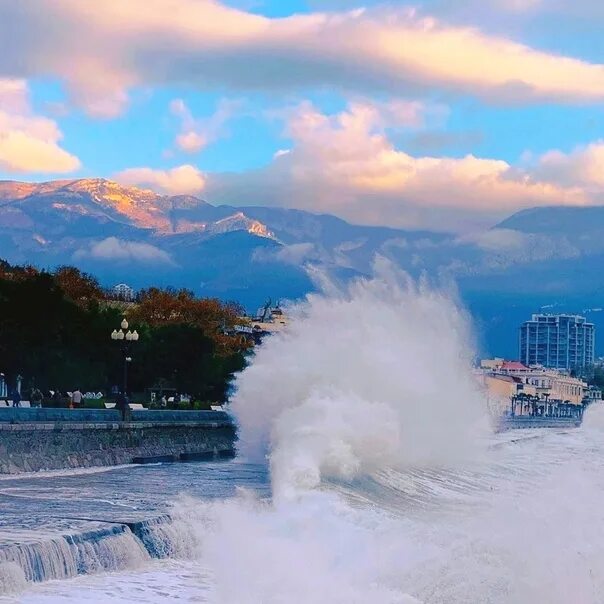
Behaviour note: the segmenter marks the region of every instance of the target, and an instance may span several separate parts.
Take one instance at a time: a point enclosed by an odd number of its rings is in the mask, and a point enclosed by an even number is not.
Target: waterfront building
[[[279,304],[271,306],[270,302],[258,310],[256,316],[250,319],[246,317],[242,317],[242,323],[234,326],[233,332],[237,335],[253,340],[254,343],[259,344],[265,336],[277,333],[283,331],[286,327],[288,323],[288,318]]]
[[[595,328],[593,323],[587,322],[586,318],[578,315],[562,314],[558,315],[542,314],[534,314],[530,320],[523,323],[520,328],[519,341],[519,359],[526,366],[540,365],[544,367],[569,371],[573,370],[581,371],[594,365],[595,335]]]
[[[539,365],[529,367],[519,362],[495,358],[481,361],[478,373],[486,393],[489,410],[496,415],[510,414],[519,415],[540,413],[545,415],[563,413],[582,408],[585,400],[591,398],[589,385],[580,379],[571,376],[565,371],[546,368]],[[593,398],[598,395],[594,391]]]
[[[602,403],[602,390],[596,386],[591,385],[587,391],[586,396],[590,403]]]
[[[112,292],[116,299],[124,301],[131,302],[135,299],[135,292],[133,288],[128,285],[124,283],[121,283],[116,285],[112,288]]]
[[[275,333],[283,330],[287,325],[288,321],[287,317],[281,308],[277,305],[260,314],[252,321],[253,325],[253,329],[262,331],[268,333]]]
[[[486,373],[480,377],[485,391],[487,407],[493,417],[500,417],[510,413],[513,398],[518,394],[521,381],[519,378],[507,375],[491,373]]]

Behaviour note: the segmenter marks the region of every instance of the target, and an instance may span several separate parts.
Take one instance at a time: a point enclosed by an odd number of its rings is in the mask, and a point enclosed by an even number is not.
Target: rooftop
[[[522,363],[517,361],[503,361],[502,366],[501,364],[501,369],[506,370],[528,370],[529,368]]]

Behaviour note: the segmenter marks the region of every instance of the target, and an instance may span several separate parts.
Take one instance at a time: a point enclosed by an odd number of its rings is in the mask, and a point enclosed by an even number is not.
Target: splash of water
[[[27,584],[27,580],[21,567],[17,564],[13,562],[4,562],[0,561],[0,595],[11,594],[15,594],[24,590]]]
[[[150,555],[136,536],[124,525],[112,525],[112,526],[83,533],[62,536],[0,547],[0,595],[6,592],[20,591],[26,583],[71,578],[81,574],[91,574],[106,571],[112,571],[138,567],[150,560]]]
[[[378,262],[375,278],[356,281],[343,290],[308,297],[306,302],[290,310],[294,321],[285,333],[271,337],[259,348],[250,366],[237,378],[231,406],[241,427],[241,453],[255,459],[269,455],[274,493],[277,498],[317,487],[323,478],[349,478],[385,467],[442,466],[476,455],[476,426],[485,427],[483,403],[471,371],[472,348],[468,319],[447,293],[413,282],[384,262]]]
[[[480,454],[477,437],[487,425],[482,399],[471,371],[472,347],[468,320],[449,294],[412,281],[384,262],[378,262],[375,278],[356,281],[345,288],[309,296],[305,302],[289,310],[292,320],[288,331],[270,338],[259,348],[249,367],[237,378],[231,408],[240,424],[241,452],[250,459],[270,460],[273,499],[270,503],[245,496],[226,502],[182,504],[182,517],[203,544],[201,558],[211,561],[216,580],[217,602],[232,604],[304,603],[309,604],[411,604],[419,601],[411,596],[401,569],[431,556],[430,548],[414,553],[415,535],[402,533],[400,524],[385,517],[383,510],[356,509],[337,492],[317,488],[331,480],[351,480],[389,468],[442,468],[455,466]]]

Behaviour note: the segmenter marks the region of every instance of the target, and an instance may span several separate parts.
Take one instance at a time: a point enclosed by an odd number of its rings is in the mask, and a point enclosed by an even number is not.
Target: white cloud
[[[569,153],[553,150],[538,158],[537,164],[532,168],[534,173],[547,180],[567,186],[581,186],[604,201],[604,140],[599,140],[585,146],[578,147]]]
[[[62,133],[54,120],[34,114],[30,105],[28,88],[26,82],[21,80],[0,79],[0,169],[15,173],[35,172],[54,173],[66,173],[74,171],[81,166],[78,158],[61,148],[59,144],[62,138]]]
[[[298,266],[302,265],[309,262],[325,260],[317,249],[313,243],[299,243],[281,246],[277,248],[258,248],[254,251],[253,260],[259,262],[276,262]]]
[[[179,134],[176,139],[176,145],[181,150],[188,153],[197,153],[208,144],[208,139],[203,135],[197,132],[192,130]]]
[[[205,186],[205,178],[201,171],[189,164],[185,164],[168,170],[157,170],[147,167],[139,167],[127,169],[115,175],[115,180],[126,185],[132,185],[155,190],[161,193],[172,195],[196,194],[202,191]]]
[[[600,102],[604,97],[604,66],[535,49],[501,36],[488,35],[476,29],[443,23],[406,7],[374,8],[335,13],[314,13],[273,19],[228,7],[216,0],[106,0],[91,10],[89,3],[78,0],[22,0],[4,3],[0,25],[3,52],[0,58],[0,72],[18,74],[23,77],[56,76],[66,81],[75,101],[95,115],[112,116],[124,109],[127,89],[132,86],[182,84],[198,89],[287,91],[329,86],[362,94],[382,89],[399,95],[412,89],[436,88],[480,96],[494,102],[524,102],[542,99],[560,102]],[[582,4],[596,5],[592,0],[578,0]],[[523,3],[505,0],[517,8]]]
[[[29,100],[29,93],[26,81],[17,79],[0,79],[0,110],[16,114],[26,113],[30,111]]]
[[[521,172],[504,161],[477,157],[470,155],[461,158],[439,157],[414,157],[396,148],[386,135],[385,127],[389,123],[377,106],[354,103],[345,111],[334,115],[323,114],[309,103],[305,103],[289,116],[287,135],[295,142],[289,154],[276,156],[268,168],[244,176],[230,175],[209,179],[209,193],[224,202],[262,199],[266,203],[334,213],[355,222],[397,226],[466,231],[492,223],[512,211],[526,206],[558,204],[587,204],[591,200],[580,187],[565,186]]]
[[[537,233],[525,233],[514,230],[502,228],[496,228],[489,230],[465,235],[456,239],[455,244],[460,245],[474,245],[486,253],[479,264],[483,268],[502,268],[516,264],[543,261],[555,258],[575,258],[580,256],[581,251],[564,236],[553,236]],[[481,267],[473,266],[465,266],[464,271],[472,271]]]
[[[168,253],[152,245],[145,243],[122,240],[115,237],[109,237],[100,241],[94,243],[85,249],[78,250],[74,255],[74,259],[92,258],[97,260],[112,261],[138,262],[148,264],[159,263],[172,265],[174,262]]]
[[[532,234],[524,233],[516,230],[499,228],[489,230],[475,233],[460,237],[455,241],[459,244],[473,244],[485,251],[492,252],[500,252],[505,253],[522,251],[530,245],[534,237]]]
[[[182,151],[188,153],[197,153],[222,135],[226,123],[242,105],[241,101],[224,99],[219,102],[216,110],[210,117],[199,119],[195,118],[183,99],[173,99],[170,104],[170,110],[172,114],[180,118],[181,122],[180,128],[181,132],[176,138],[176,146]]]

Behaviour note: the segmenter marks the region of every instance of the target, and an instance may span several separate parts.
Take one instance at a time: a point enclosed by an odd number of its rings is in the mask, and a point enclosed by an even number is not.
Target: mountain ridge
[[[604,256],[604,208],[565,207],[533,208],[518,212],[486,231],[464,235],[351,224],[335,216],[279,207],[214,205],[199,197],[187,195],[168,196],[98,178],[39,182],[0,181],[0,256],[12,263],[31,263],[45,268],[69,263],[97,275],[107,285],[123,281],[140,288],[153,284],[186,287],[201,295],[237,298],[248,308],[256,308],[269,296],[276,299],[297,298],[314,289],[313,276],[319,273],[339,282],[371,273],[376,254],[384,257],[416,279],[426,274],[436,283],[453,281],[458,285],[462,298],[484,328],[483,349],[510,356],[515,346],[515,327],[509,324],[523,313],[536,312],[543,305],[575,311],[604,306],[604,275],[600,269]]]
[[[24,183],[17,181],[0,181],[0,223],[5,227],[24,228],[23,220],[11,224],[10,219],[27,210],[28,202],[35,199],[38,211],[45,200],[49,207],[59,212],[98,216],[104,215],[108,219],[142,229],[150,229],[157,233],[168,234],[182,232],[206,232],[211,233],[228,231],[228,218],[231,223],[237,223],[233,230],[247,230],[259,236],[273,237],[268,228],[257,220],[248,217],[241,211],[235,208],[228,214],[198,197],[187,195],[161,195],[150,190],[127,186],[102,178],[47,181],[40,183]]]

